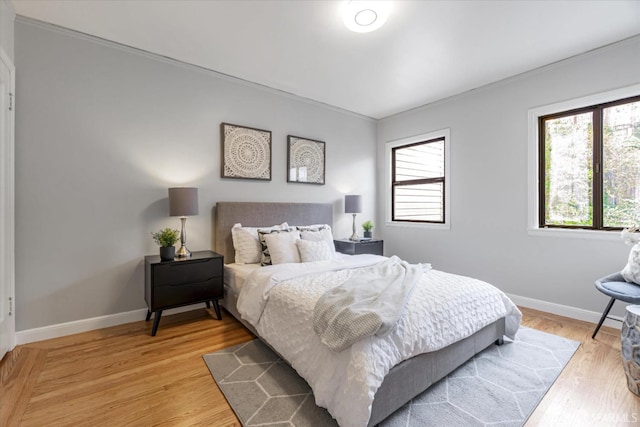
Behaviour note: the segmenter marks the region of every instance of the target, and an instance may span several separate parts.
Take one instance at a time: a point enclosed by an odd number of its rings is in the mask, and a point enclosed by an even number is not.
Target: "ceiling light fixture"
[[[391,6],[392,1],[375,1],[352,0],[343,2],[342,10],[342,14],[345,26],[352,31],[362,33],[374,31],[381,27],[387,20]]]

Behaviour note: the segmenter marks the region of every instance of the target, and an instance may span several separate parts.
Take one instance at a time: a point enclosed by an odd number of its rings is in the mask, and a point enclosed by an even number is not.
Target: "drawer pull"
[[[204,284],[213,280],[217,277],[215,276],[202,281],[196,282],[181,283],[177,283],[165,285],[164,286],[172,287],[191,286],[198,286]]]
[[[214,260],[208,259],[205,259],[201,260],[195,260],[191,261],[190,259],[190,264],[199,264],[204,263],[211,262]],[[170,267],[181,267],[186,265],[188,264],[183,264],[179,261],[167,265]]]

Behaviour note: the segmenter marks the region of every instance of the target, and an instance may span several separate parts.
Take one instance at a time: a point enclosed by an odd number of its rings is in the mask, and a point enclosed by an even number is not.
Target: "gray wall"
[[[527,113],[529,109],[640,83],[640,36],[632,39],[439,102],[380,121],[378,125],[378,161],[380,170],[384,168],[385,142],[445,128],[451,128],[451,229],[447,231],[410,228],[382,227],[386,251],[414,261],[431,261],[435,268],[488,280],[508,293],[597,312],[602,310],[606,300],[593,286],[594,279],[623,268],[630,248],[620,240],[594,240],[529,236],[527,232],[527,156],[528,132]],[[384,219],[384,197],[380,197],[379,218]],[[378,186],[384,188],[384,177],[379,177]],[[622,314],[622,304],[618,304],[617,314]]]
[[[17,331],[144,308],[142,256],[159,252],[149,233],[167,226],[179,228],[179,219],[168,217],[167,187],[174,186],[198,186],[200,215],[187,219],[188,246],[192,251],[212,248],[212,209],[217,201],[295,201],[335,203],[335,235],[349,236],[351,218],[343,213],[343,194],[354,192],[364,195],[364,212],[359,219],[372,218],[375,212],[376,125],[373,120],[202,70],[197,69],[19,18],[15,30],[15,57],[17,74],[16,163],[16,273]],[[272,131],[273,161],[271,182],[220,179],[220,122],[229,122]],[[327,157],[326,185],[286,184],[286,136],[290,134],[326,141]]]
[[[14,60],[14,23],[15,13],[12,4],[8,1],[1,0],[0,3],[0,45],[12,61]]]

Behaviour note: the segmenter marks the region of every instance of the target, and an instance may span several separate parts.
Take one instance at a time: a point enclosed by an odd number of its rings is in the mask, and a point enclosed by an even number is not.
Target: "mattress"
[[[224,284],[232,290],[235,294],[239,294],[243,284],[244,284],[248,275],[256,269],[260,268],[260,264],[240,264],[233,263],[224,265]]]

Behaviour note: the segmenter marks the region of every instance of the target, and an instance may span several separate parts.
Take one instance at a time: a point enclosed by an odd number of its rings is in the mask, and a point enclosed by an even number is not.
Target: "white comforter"
[[[313,330],[312,316],[315,304],[323,293],[345,281],[360,268],[372,265],[386,259],[375,255],[359,255],[332,261],[298,264],[284,264],[260,268],[248,276],[238,299],[238,309],[244,319],[248,320],[262,337],[291,364],[313,389],[317,404],[328,409],[341,426],[366,426],[370,416],[372,403],[376,392],[389,370],[400,362],[421,353],[437,350],[471,335],[483,327],[502,317],[506,317],[506,335],[513,338],[519,326],[521,314],[507,296],[496,288],[479,280],[432,270],[422,276],[395,328],[383,336],[372,336],[355,343],[352,347],[341,352],[333,352],[323,344]]]

